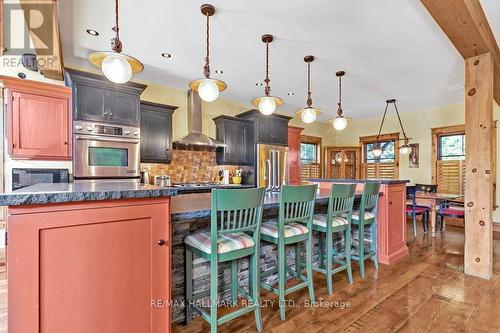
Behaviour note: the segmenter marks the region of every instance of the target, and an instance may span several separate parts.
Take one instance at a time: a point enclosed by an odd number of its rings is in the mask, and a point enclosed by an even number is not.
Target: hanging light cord
[[[385,119],[388,108],[389,102],[386,102],[386,105],[382,120],[379,130],[376,140],[377,141],[378,141],[380,136],[381,132]]]
[[[309,108],[311,108],[312,104],[312,100],[311,95],[312,94],[311,89],[311,75],[310,66],[310,62],[308,62],[308,90],[307,95],[308,93],[307,106]]]
[[[339,76],[339,98],[337,114],[339,117],[343,117],[342,116],[343,111],[341,106],[342,98],[342,76]]]
[[[266,85],[265,88],[265,95],[268,96],[270,95],[271,87],[270,89],[269,82],[270,82],[269,75],[269,42],[266,41],[266,77],[264,81]]]
[[[206,16],[206,54],[204,70],[204,76],[207,78],[211,77],[210,76],[209,54],[209,13],[207,13]]]
[[[401,129],[402,130],[405,144],[406,146],[408,143],[409,139],[408,139],[403,126],[400,116],[397,106],[396,102],[394,100],[394,105],[398,119]]]
[[[119,13],[118,0],[115,0],[115,26],[111,29],[115,32],[115,36],[111,41],[111,46],[112,50],[118,53],[122,52],[122,44],[119,38]]]

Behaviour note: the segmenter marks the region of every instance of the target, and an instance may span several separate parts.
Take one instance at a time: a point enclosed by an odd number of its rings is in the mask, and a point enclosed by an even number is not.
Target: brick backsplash
[[[172,163],[165,164],[141,163],[141,170],[148,170],[151,176],[158,175],[169,175],[173,183],[199,182],[218,181],[218,171],[224,169],[235,170],[238,166],[218,166],[216,163],[216,153],[214,148],[201,148],[181,149],[175,148],[172,152]]]

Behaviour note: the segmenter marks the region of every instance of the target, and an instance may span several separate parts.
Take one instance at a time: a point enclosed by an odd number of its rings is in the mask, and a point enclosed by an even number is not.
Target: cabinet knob
[[[64,141],[64,145],[68,145],[68,142],[66,141]]]
[[[163,239],[161,239],[158,241],[158,245],[160,246],[164,246],[166,243],[167,242]]]

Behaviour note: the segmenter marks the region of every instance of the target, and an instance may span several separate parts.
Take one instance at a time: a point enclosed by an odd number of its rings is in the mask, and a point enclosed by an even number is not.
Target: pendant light
[[[223,81],[215,79],[210,78],[209,43],[209,18],[214,15],[215,11],[215,7],[209,4],[203,4],[201,7],[201,12],[206,18],[206,53],[204,70],[204,74],[205,78],[192,81],[189,84],[189,86],[192,90],[197,91],[201,99],[207,102],[215,101],[218,97],[220,92],[225,90],[227,86]]]
[[[252,100],[252,104],[257,107],[262,114],[267,115],[274,113],[276,107],[283,104],[283,100],[277,97],[270,96],[271,88],[269,84],[270,83],[269,74],[269,45],[273,40],[273,36],[269,34],[264,34],[261,39],[266,45],[266,77],[264,81],[265,83],[265,95],[260,97],[255,98]]]
[[[315,121],[317,117],[322,111],[318,108],[312,108],[311,87],[311,70],[310,66],[312,61],[314,61],[314,56],[309,55],[304,57],[304,61],[307,63],[307,74],[308,74],[307,78],[308,82],[307,89],[307,93],[308,97],[306,102],[307,106],[296,113],[296,114],[301,116],[302,121],[305,123],[311,123]]]
[[[337,104],[338,106],[337,112],[337,116],[333,119],[333,126],[336,130],[340,131],[346,128],[347,124],[347,118],[343,116],[342,101],[342,78],[345,74],[345,71],[339,71],[335,73],[337,74],[336,75],[339,79],[339,100]]]
[[[376,157],[380,157],[384,151],[378,142],[381,132],[385,119],[389,104],[393,104],[395,108],[399,123],[403,134],[403,138],[398,140],[403,140],[404,144],[399,148],[400,154],[409,154],[412,150],[409,144],[409,140],[404,129],[396,103],[396,99],[386,99],[386,105],[383,116],[382,120],[376,140],[377,142],[375,146],[372,150],[372,154]]]
[[[133,73],[141,72],[144,68],[144,65],[137,59],[122,53],[122,43],[119,37],[119,24],[118,0],[115,0],[115,26],[111,29],[115,32],[115,36],[111,41],[111,47],[112,51],[108,51],[94,52],[89,55],[89,60],[92,64],[101,69],[106,78],[115,83],[122,84],[128,82],[131,78]]]

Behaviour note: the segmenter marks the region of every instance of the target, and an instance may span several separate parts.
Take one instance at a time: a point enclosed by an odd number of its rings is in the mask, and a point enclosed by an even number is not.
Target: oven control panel
[[[127,137],[140,138],[140,130],[138,127],[134,127],[117,125],[100,123],[81,121],[74,121],[73,125],[73,133],[76,134],[102,135],[109,136],[123,137]]]

